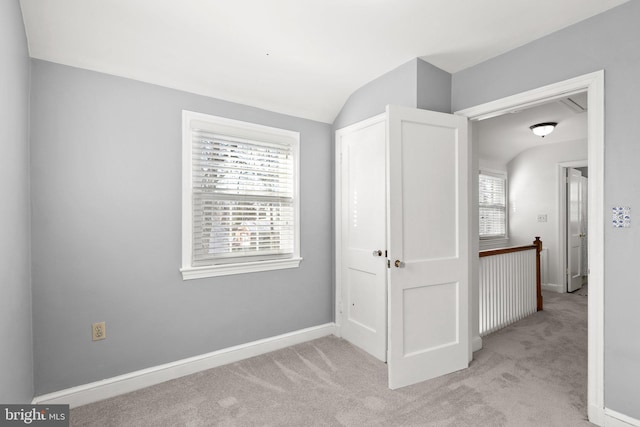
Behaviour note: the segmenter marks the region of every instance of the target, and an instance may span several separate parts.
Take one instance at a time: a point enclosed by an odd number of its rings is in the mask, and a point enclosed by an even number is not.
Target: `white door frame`
[[[589,222],[588,226],[589,282],[588,317],[588,415],[590,422],[603,426],[605,417],[604,402],[604,180],[604,70],[596,72],[542,87],[462,110],[455,113],[467,117],[472,121],[485,119],[505,114],[512,110],[535,106],[587,90],[588,96],[588,165],[589,171],[588,208]],[[477,272],[478,257],[471,257],[471,272]],[[478,172],[477,160],[472,167],[472,175]],[[478,222],[477,212],[473,209],[474,223]],[[477,146],[472,150],[477,153]],[[477,299],[471,306],[476,305]]]
[[[567,293],[567,225],[567,199],[566,176],[566,170],[569,168],[588,167],[588,160],[579,160],[581,161],[562,162],[558,163],[557,172],[558,204],[558,263],[560,275],[563,279],[562,283],[557,284],[559,287],[558,292],[563,293]]]

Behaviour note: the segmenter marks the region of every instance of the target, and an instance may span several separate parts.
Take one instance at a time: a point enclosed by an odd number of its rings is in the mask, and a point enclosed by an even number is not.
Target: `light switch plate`
[[[537,218],[537,222],[542,223],[546,223],[548,220],[547,214],[538,214]]]

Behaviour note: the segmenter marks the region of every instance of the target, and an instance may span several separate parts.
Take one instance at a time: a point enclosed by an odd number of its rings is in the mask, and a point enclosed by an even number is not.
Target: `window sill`
[[[258,272],[277,270],[283,269],[298,268],[302,260],[299,256],[294,258],[280,259],[274,260],[247,262],[230,264],[224,264],[200,267],[187,267],[180,269],[182,274],[183,280],[188,280],[212,277]]]

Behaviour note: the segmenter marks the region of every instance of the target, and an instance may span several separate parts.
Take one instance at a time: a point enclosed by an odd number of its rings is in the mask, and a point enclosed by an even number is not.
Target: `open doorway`
[[[566,173],[568,167],[587,166],[588,151],[587,130],[587,97],[584,92],[549,101],[532,107],[513,109],[507,113],[473,123],[476,142],[480,185],[487,176],[499,177],[504,184],[500,186],[492,185],[493,190],[503,190],[504,209],[500,215],[489,212],[484,202],[486,198],[481,184],[479,190],[479,201],[481,205],[479,239],[479,250],[529,245],[537,236],[544,242],[541,257],[542,287],[546,290],[561,293],[567,292],[566,267],[579,268],[583,258],[570,258],[567,265],[567,251],[573,248],[576,252],[581,250],[575,247],[584,240],[578,235],[583,234],[581,224],[574,222],[567,226],[567,214],[577,215],[581,212],[566,208],[566,196],[574,196],[574,204],[583,199],[580,193],[576,193],[582,185],[579,177],[574,179],[570,190],[565,189],[567,184]],[[544,136],[535,135],[530,128],[540,123],[556,123],[553,132]],[[567,231],[576,231],[576,236],[569,245],[565,241]],[[565,175],[557,176],[559,165],[563,165]],[[577,169],[574,174],[582,174]]]
[[[472,176],[478,176],[477,130],[476,125],[478,121],[503,115],[512,111],[543,104],[585,91],[588,95],[587,128],[587,144],[589,179],[588,199],[589,233],[588,249],[589,267],[588,334],[588,417],[598,424],[604,417],[604,367],[603,358],[604,350],[603,335],[604,301],[604,255],[603,251],[604,235],[604,204],[603,189],[604,145],[604,72],[601,71],[542,87],[456,112],[470,119],[473,145],[473,153],[471,166]],[[472,259],[471,274],[472,283],[477,282],[479,264],[477,259]],[[477,309],[478,297],[477,286],[471,286],[471,306]],[[471,219],[472,235],[478,232],[478,215]],[[474,350],[482,347],[482,342],[478,333],[473,340]],[[479,242],[475,240],[470,242],[475,249],[479,249]],[[477,191],[471,202],[477,206],[478,200]],[[472,331],[478,331],[478,324],[471,324]],[[477,321],[477,313],[473,313],[471,317],[472,321]]]

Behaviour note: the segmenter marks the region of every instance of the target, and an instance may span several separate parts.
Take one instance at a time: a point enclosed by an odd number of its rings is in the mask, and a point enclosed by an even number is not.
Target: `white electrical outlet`
[[[106,338],[106,322],[102,321],[104,322],[100,322],[94,323],[92,325],[92,339],[93,341],[102,340]]]
[[[537,222],[542,223],[546,223],[547,221],[547,214],[538,214],[537,218]]]

